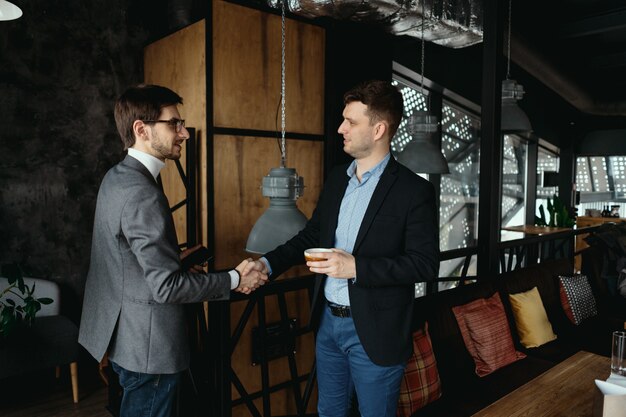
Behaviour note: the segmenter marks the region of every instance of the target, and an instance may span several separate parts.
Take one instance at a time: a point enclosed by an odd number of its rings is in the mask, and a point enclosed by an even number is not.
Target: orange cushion
[[[397,417],[408,417],[417,410],[423,407],[427,404],[441,397],[442,393],[439,376],[430,338],[428,333],[426,324],[425,329],[417,331],[413,333],[413,353],[407,363],[401,383],[397,412]]]
[[[491,373],[500,368],[518,360],[523,359],[526,355],[515,350],[507,319],[499,294],[495,293],[491,298],[479,299],[464,305],[452,308],[461,332],[466,347],[475,362],[475,371],[477,375],[482,377]]]
[[[533,289],[525,292],[514,294],[509,294],[509,298],[521,344],[527,348],[537,347],[556,339],[557,337],[554,333],[539,293],[537,287],[533,287]]]

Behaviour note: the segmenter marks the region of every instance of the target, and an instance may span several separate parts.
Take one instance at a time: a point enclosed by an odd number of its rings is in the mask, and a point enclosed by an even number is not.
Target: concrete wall
[[[130,0],[115,0],[103,2],[24,0],[13,0],[25,13],[19,20],[0,23],[0,264],[18,263],[27,275],[47,278],[61,283],[64,290],[66,312],[74,319],[78,318],[89,260],[95,200],[99,184],[105,172],[123,156],[121,143],[115,128],[112,111],[115,98],[128,86],[142,81],[142,49],[149,35],[140,19],[142,2],[135,2],[134,9],[129,9]]]

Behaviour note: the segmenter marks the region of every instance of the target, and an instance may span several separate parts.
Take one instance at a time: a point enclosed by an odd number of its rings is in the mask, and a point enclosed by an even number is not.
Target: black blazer
[[[359,338],[367,354],[374,363],[383,366],[395,365],[405,362],[412,352],[411,323],[413,314],[414,286],[416,282],[429,281],[437,276],[439,264],[438,229],[434,189],[431,183],[416,175],[391,157],[376,187],[360,227],[353,251],[357,269],[356,284],[348,279],[348,286],[352,315]],[[314,213],[302,231],[292,239],[265,255],[272,268],[272,280],[293,265],[304,263],[303,250],[313,247],[334,247],[335,235],[340,207],[349,179],[346,173],[347,164],[335,168],[328,177]],[[325,275],[317,277],[311,313],[311,325],[316,329],[325,302],[324,293]]]

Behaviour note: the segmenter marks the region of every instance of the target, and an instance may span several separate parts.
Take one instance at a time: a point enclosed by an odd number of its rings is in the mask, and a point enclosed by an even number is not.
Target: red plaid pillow
[[[408,360],[404,375],[401,382],[399,399],[397,413],[397,417],[408,417],[417,410],[441,397],[442,394],[439,376],[430,338],[428,332],[428,327],[426,323],[424,330],[419,330],[413,333],[413,354]]]

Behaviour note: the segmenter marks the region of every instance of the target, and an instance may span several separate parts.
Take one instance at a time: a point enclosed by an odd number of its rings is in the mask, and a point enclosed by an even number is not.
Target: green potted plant
[[[547,199],[547,208],[549,215],[549,220],[546,220],[545,211],[542,203],[539,207],[540,216],[535,216],[535,225],[539,226],[560,227],[572,228],[575,224],[575,220],[570,215],[566,207],[557,195],[553,195],[553,200]]]
[[[39,298],[34,298],[35,284],[28,286],[24,281],[21,269],[16,264],[9,268],[3,268],[3,276],[7,278],[9,285],[5,288],[0,288],[0,342],[7,339],[9,335],[21,326],[30,326],[35,318],[37,312],[41,309],[41,305],[51,304],[53,300],[45,297]],[[3,280],[0,283],[7,282]]]

